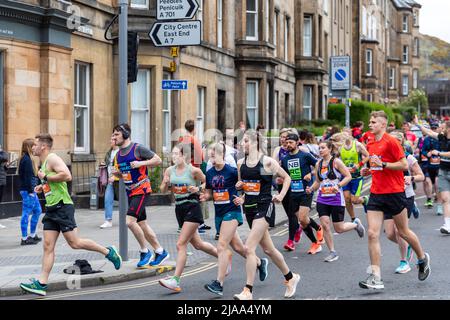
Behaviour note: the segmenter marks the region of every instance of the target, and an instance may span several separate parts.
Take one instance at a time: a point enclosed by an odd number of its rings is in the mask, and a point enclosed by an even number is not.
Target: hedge
[[[394,121],[397,127],[400,128],[403,122],[403,115],[400,113],[394,113],[393,108],[380,104],[357,100],[353,100],[350,109],[350,125],[352,125],[357,121],[363,121],[366,129],[368,126],[371,112],[376,111],[383,111],[388,115],[389,122]],[[330,119],[338,122],[341,126],[345,125],[345,104],[330,104],[328,107],[328,119]]]

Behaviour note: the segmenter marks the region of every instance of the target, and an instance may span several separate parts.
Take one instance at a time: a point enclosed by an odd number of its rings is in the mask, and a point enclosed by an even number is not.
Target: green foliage
[[[153,193],[159,193],[160,191],[159,187],[160,187],[162,180],[163,173],[163,169],[160,167],[154,167],[156,168],[149,169],[149,176]]]
[[[371,112],[376,111],[383,111],[387,114],[389,121],[395,121],[397,120],[391,107],[380,104],[374,103],[358,100],[353,100],[352,105],[350,109],[350,124],[353,125],[357,121],[363,121],[365,125],[365,128],[368,128],[368,124],[370,119]],[[328,118],[335,120],[342,126],[346,125],[345,124],[345,104],[331,104],[328,108]]]

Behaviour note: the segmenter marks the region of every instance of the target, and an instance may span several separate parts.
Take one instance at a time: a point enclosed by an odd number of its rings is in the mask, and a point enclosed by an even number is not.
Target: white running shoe
[[[5,229],[7,227],[1,224],[0,225],[0,229]]]
[[[233,296],[234,300],[253,300],[253,298],[252,294],[248,288],[246,287],[245,286],[243,290],[240,294],[236,294]]]
[[[294,296],[296,291],[297,286],[300,280],[300,275],[295,273],[293,273],[293,278],[288,281],[285,281],[286,289],[284,297],[286,298],[290,298]]]
[[[110,221],[105,221],[100,227],[101,229],[112,228],[112,222]]]

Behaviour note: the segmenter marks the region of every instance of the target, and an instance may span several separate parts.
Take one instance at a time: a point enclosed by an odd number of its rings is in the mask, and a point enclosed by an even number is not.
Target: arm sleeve
[[[155,155],[155,153],[151,150],[141,145],[138,145],[136,148],[137,154],[136,154],[140,159],[145,160],[151,160]]]

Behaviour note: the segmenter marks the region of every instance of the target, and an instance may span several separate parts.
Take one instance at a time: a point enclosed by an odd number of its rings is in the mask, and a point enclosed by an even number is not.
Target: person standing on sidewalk
[[[44,193],[46,202],[46,214],[42,221],[44,228],[44,233],[42,270],[39,279],[31,279],[31,283],[21,283],[20,286],[24,291],[42,296],[46,296],[48,279],[55,260],[55,247],[58,238],[61,232],[71,248],[77,250],[81,249],[98,252],[104,255],[108,260],[112,262],[116,270],[120,269],[123,260],[114,246],[104,247],[89,239],[83,239],[78,236],[77,227],[74,216],[75,211],[73,202],[68,192],[67,182],[72,180],[72,176],[68,168],[62,159],[54,153],[50,153],[53,145],[53,139],[50,134],[40,134],[35,137],[35,142],[32,149],[34,155],[39,157],[42,164],[41,168],[38,173],[41,184],[35,187],[35,192],[40,193]]]
[[[289,298],[294,297],[301,275],[291,272],[283,256],[280,252],[274,245],[268,230],[275,225],[274,203],[281,203],[289,189],[291,182],[291,178],[281,167],[277,161],[265,155],[261,148],[264,143],[260,134],[252,130],[245,133],[242,142],[246,157],[238,161],[238,167],[239,179],[235,189],[244,191],[244,195],[237,204],[243,205],[246,218],[250,228],[250,232],[245,243],[247,248],[246,269],[246,284],[241,293],[233,296],[235,300],[253,300],[253,288],[257,265],[256,248],[259,244],[267,255],[268,255],[284,276],[286,289],[284,297]],[[283,188],[279,194],[272,196],[272,179],[275,174],[283,178]]]
[[[200,192],[205,183],[205,176],[199,168],[194,167],[188,162],[191,144],[180,144],[174,147],[172,153],[172,158],[174,165],[166,169],[162,183],[160,187],[161,192],[166,193],[170,184],[171,190],[175,197],[175,211],[178,225],[181,230],[177,243],[177,256],[175,274],[164,279],[158,280],[160,285],[176,292],[181,292],[180,279],[186,264],[187,256],[187,247],[190,242],[196,250],[200,250],[216,258],[218,257],[217,250],[211,243],[206,242],[201,239],[197,231],[199,226],[204,222],[200,204]],[[199,188],[198,184],[202,184]]]
[[[22,234],[21,245],[32,245],[37,244],[42,240],[36,233],[37,227],[42,210],[38,197],[34,190],[36,186],[37,167],[32,157],[32,150],[34,143],[34,138],[23,140],[18,170],[20,181],[20,188],[19,188],[22,199],[22,207],[21,230]],[[28,227],[30,224],[30,237],[28,234]],[[30,214],[31,216],[31,226],[30,223]]]
[[[124,182],[128,198],[128,202],[129,206],[126,219],[126,223],[128,227],[132,232],[140,246],[140,260],[136,266],[139,268],[149,265],[153,267],[162,264],[165,260],[169,258],[169,254],[166,250],[162,248],[155,233],[146,221],[147,219],[145,203],[149,195],[152,191],[147,167],[155,167],[161,164],[161,158],[149,149],[137,143],[131,142],[131,129],[129,125],[125,123],[114,127],[113,132],[113,138],[116,144],[120,149],[117,153],[115,159],[116,166],[112,170],[113,174],[122,178]],[[151,251],[147,248],[146,241],[155,249],[155,258],[151,261],[153,256]]]
[[[7,164],[9,160],[9,154],[5,151],[3,150],[1,144],[0,147],[0,202],[2,202],[3,195],[5,186],[6,186],[6,176]],[[2,229],[6,228],[4,225],[0,224],[0,229]]]
[[[119,148],[115,143],[113,136],[111,138],[111,146],[110,150],[106,153],[105,158],[101,165],[107,165],[108,179],[108,183],[105,192],[104,203],[105,201],[105,221],[100,227],[101,229],[110,228],[112,227],[112,222],[114,202],[115,195],[118,195],[119,180],[112,172],[114,166],[115,168],[115,158]]]
[[[379,238],[385,215],[392,218],[401,238],[408,242],[418,257],[418,277],[420,281],[426,280],[431,272],[429,254],[423,251],[418,236],[408,227],[407,204],[405,192],[405,184],[403,171],[408,170],[408,165],[403,148],[395,138],[386,133],[388,118],[384,111],[372,112],[369,126],[374,135],[375,139],[370,141],[367,145],[369,156],[370,172],[368,168],[361,169],[362,176],[372,175],[371,193],[367,207],[368,238],[369,252],[371,264],[371,272],[366,280],[359,282],[360,287],[366,289],[384,289],[384,284],[381,275],[381,250]]]

